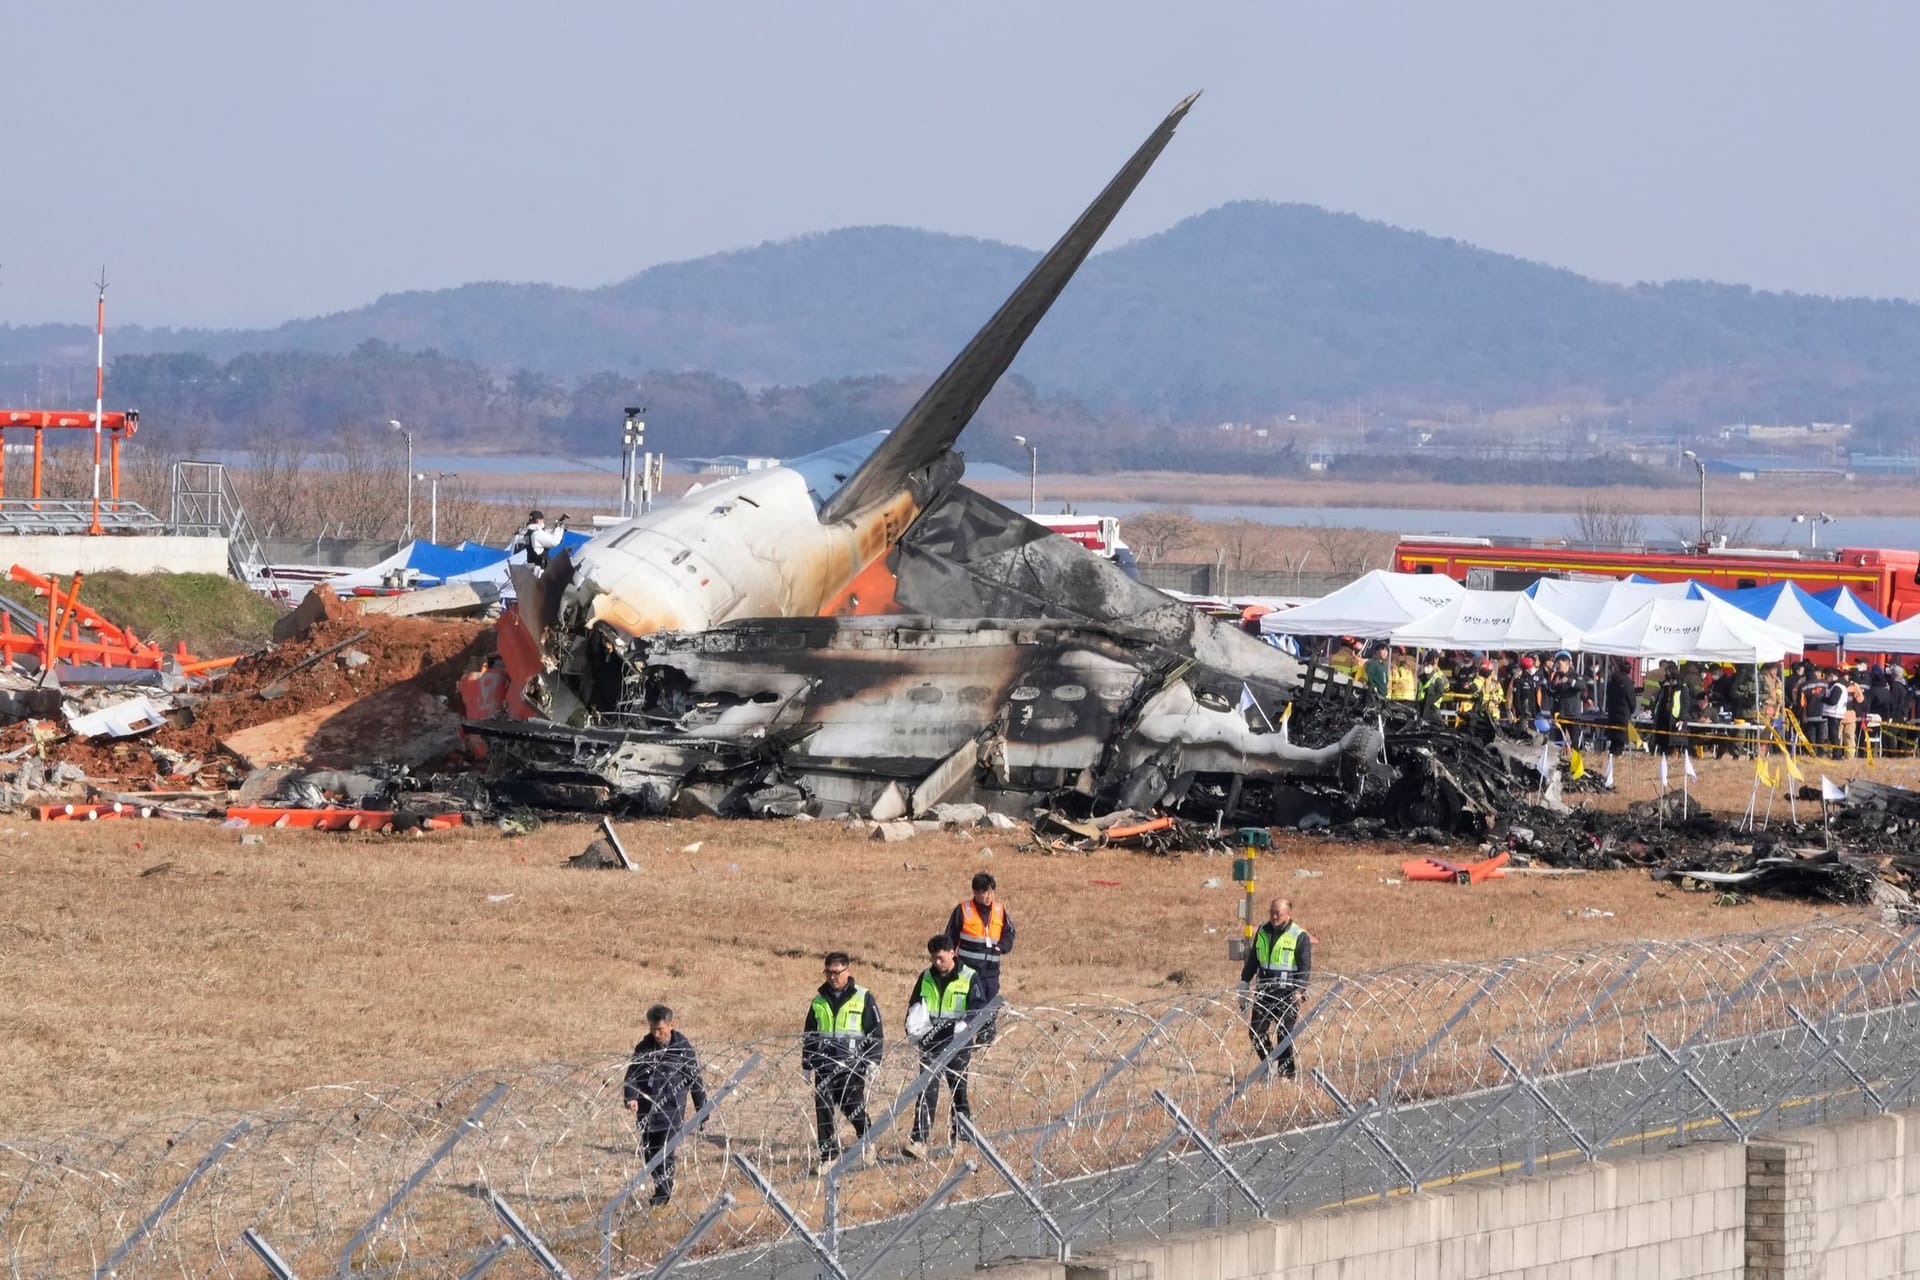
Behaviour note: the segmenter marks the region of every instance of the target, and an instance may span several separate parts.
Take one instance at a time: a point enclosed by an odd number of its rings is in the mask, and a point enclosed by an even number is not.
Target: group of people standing
[[[953,908],[944,931],[927,939],[927,964],[907,992],[906,1036],[917,1048],[922,1069],[939,1064],[939,1072],[917,1099],[911,1132],[901,1151],[911,1159],[925,1159],[943,1084],[949,1095],[949,1136],[954,1145],[965,1138],[959,1118],[971,1115],[968,1073],[972,1054],[993,1042],[996,1026],[989,1007],[999,993],[1002,959],[1015,948],[1014,924],[998,898],[995,877],[984,871],[973,876],[970,896]],[[873,1072],[882,1060],[886,1036],[880,1006],[872,991],[854,979],[850,954],[834,950],[823,957],[823,980],[809,1001],[801,1028],[801,1069],[812,1084],[815,1130],[814,1171],[823,1172],[843,1155],[837,1122],[844,1117],[858,1142],[868,1132],[867,1089]],[[673,1027],[673,1010],[657,1004],[648,1011],[649,1034],[635,1047],[623,1089],[626,1106],[635,1115],[645,1159],[654,1162],[684,1119],[689,1100],[697,1111],[707,1105],[697,1055],[687,1037]],[[656,1167],[651,1205],[670,1203],[676,1159],[669,1151]],[[860,1153],[867,1164],[878,1158],[870,1143]],[[963,1048],[949,1053],[956,1039],[972,1031]]]

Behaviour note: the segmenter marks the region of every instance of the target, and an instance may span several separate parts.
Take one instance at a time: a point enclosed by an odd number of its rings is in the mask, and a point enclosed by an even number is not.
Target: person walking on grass
[[[944,933],[928,939],[929,966],[920,974],[911,991],[907,1014],[910,1039],[917,1023],[925,1022],[925,1030],[917,1039],[923,1071],[932,1066],[968,1026],[968,1020],[986,1003],[974,971],[957,960],[954,943]],[[917,1099],[910,1140],[902,1146],[905,1154],[914,1159],[926,1159],[927,1145],[942,1083],[950,1092],[950,1137],[956,1145],[960,1139],[959,1116],[971,1116],[967,1074],[972,1049],[970,1045],[953,1055]]]
[[[871,1071],[880,1062],[883,1050],[883,1030],[879,1008],[870,991],[852,981],[849,955],[835,950],[824,957],[824,979],[812,999],[803,1027],[802,1071],[812,1079],[816,1135],[815,1172],[824,1172],[842,1153],[836,1130],[836,1112],[850,1121],[857,1141],[867,1132],[866,1088]],[[870,1146],[863,1150],[863,1158],[871,1164],[874,1153]]]
[[[1276,897],[1269,903],[1268,920],[1259,927],[1245,956],[1240,980],[1243,1004],[1249,1015],[1249,1037],[1263,1065],[1270,1060],[1280,1076],[1290,1078],[1296,1076],[1295,1053],[1291,1038],[1298,1018],[1300,998],[1310,980],[1312,963],[1312,938],[1292,918],[1290,900]]]
[[[958,961],[975,972],[974,984],[981,992],[980,1004],[984,1006],[999,993],[1002,957],[1011,953],[1015,944],[1015,926],[997,897],[997,883],[993,874],[984,871],[974,874],[971,883],[971,897],[958,904],[951,913],[944,934],[953,945]],[[995,1019],[990,1019],[976,1034],[974,1045],[982,1048],[991,1043],[996,1033]]]
[[[695,1050],[686,1036],[674,1028],[674,1011],[664,1004],[655,1004],[647,1011],[648,1033],[636,1046],[625,1075],[623,1094],[626,1108],[634,1114],[645,1160],[652,1163],[684,1118],[689,1094],[697,1111],[708,1103]],[[655,1170],[650,1206],[665,1207],[671,1200],[677,1155],[668,1153]]]

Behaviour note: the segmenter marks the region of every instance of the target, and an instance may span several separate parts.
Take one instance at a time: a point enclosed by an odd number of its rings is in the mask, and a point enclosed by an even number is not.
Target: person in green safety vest
[[[849,955],[836,951],[824,956],[824,980],[811,1001],[803,1027],[801,1070],[812,1078],[817,1142],[815,1172],[823,1172],[842,1154],[835,1126],[835,1111],[849,1119],[857,1139],[865,1135],[869,1122],[865,1101],[868,1076],[882,1058],[883,1030],[878,1004],[868,990],[852,982]],[[861,1153],[868,1164],[873,1162],[874,1150],[870,1145]]]
[[[957,961],[954,942],[942,933],[928,939],[929,966],[920,974],[910,994],[907,1014],[910,1039],[915,1036],[914,1027],[924,1020],[927,1029],[918,1038],[922,1070],[931,1066],[949,1046],[955,1036],[966,1030],[974,1013],[989,1001],[973,970]],[[956,1145],[961,1137],[957,1117],[970,1115],[967,1072],[971,1047],[956,1052],[917,1099],[910,1140],[902,1146],[906,1156],[923,1160],[942,1082],[950,1091],[950,1136]]]
[[[1258,928],[1247,952],[1240,977],[1243,1006],[1249,1014],[1249,1036],[1263,1065],[1271,1063],[1282,1077],[1293,1078],[1296,1072],[1292,1034],[1297,1021],[1300,997],[1310,980],[1312,938],[1292,918],[1290,900],[1277,897],[1269,903],[1268,920]]]

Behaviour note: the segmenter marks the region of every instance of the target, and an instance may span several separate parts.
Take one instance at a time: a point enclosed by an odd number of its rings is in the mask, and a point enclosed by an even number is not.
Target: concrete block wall
[[[1810,1184],[1809,1267],[1801,1274],[1833,1280],[1873,1280],[1920,1275],[1920,1116],[1897,1114],[1798,1130],[1778,1135],[1806,1149]]]
[[[214,536],[122,535],[97,536],[32,534],[0,536],[0,573],[6,564],[18,564],[40,574],[69,575],[76,572],[120,571],[138,573],[161,571],[207,573],[225,576],[229,571],[227,538]]]
[[[1920,1275],[1920,1116],[1894,1114],[1756,1137],[1745,1145],[1730,1142],[1692,1146],[1655,1156],[1569,1167],[1540,1177],[1475,1181],[1424,1194],[1122,1246],[1071,1263],[1029,1262],[992,1269],[1001,1280],[1748,1280],[1889,1280]]]

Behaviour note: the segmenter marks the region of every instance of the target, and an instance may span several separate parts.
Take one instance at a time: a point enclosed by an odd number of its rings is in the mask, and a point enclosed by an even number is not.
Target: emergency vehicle
[[[1035,514],[1026,518],[1078,543],[1093,553],[1110,560],[1130,576],[1138,577],[1136,558],[1120,537],[1118,517],[1109,516],[1066,514]]]
[[[1400,572],[1441,574],[1480,589],[1521,589],[1540,577],[1604,577],[1624,579],[1634,575],[1660,581],[1697,580],[1710,585],[1738,589],[1792,581],[1811,594],[1841,585],[1852,589],[1864,603],[1897,621],[1920,613],[1920,551],[1857,548],[1827,549],[1743,548],[1710,546],[1636,550],[1492,537],[1425,535],[1402,538],[1395,551],[1394,568]]]

